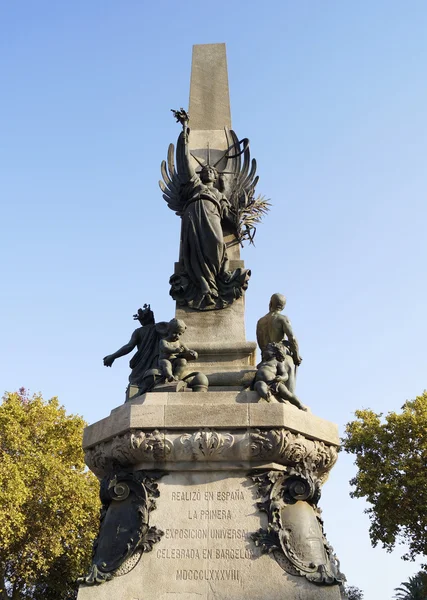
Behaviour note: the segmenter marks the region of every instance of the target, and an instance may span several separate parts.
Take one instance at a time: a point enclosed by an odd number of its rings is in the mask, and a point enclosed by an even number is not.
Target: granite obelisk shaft
[[[227,67],[226,52],[225,44],[206,44],[202,45],[194,45],[193,49],[189,107],[190,121],[191,130],[222,130],[226,127],[231,129],[231,118]]]

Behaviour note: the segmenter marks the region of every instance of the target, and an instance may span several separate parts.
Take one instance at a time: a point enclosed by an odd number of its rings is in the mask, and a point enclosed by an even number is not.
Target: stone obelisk
[[[224,127],[231,129],[231,115],[229,95],[228,73],[227,66],[225,44],[206,44],[193,46],[192,68],[191,75],[189,111],[192,131],[219,132],[223,133]]]
[[[230,307],[202,312],[178,306],[175,315],[188,325],[183,340],[200,355],[195,364],[209,377],[209,392],[154,391],[137,395],[85,430],[84,445],[88,467],[102,479],[103,514],[91,572],[79,590],[78,600],[260,600],[340,600],[340,575],[333,553],[326,540],[317,507],[321,487],[336,459],[339,440],[337,426],[287,403],[264,402],[248,387],[255,374],[255,342],[246,341],[244,323],[244,298],[237,299]],[[231,129],[231,122],[225,44],[194,46],[190,98],[191,152],[200,158],[220,156],[228,144],[224,128]],[[230,262],[241,265],[238,245],[230,232],[227,239]]]
[[[246,341],[244,296],[224,310],[215,310],[207,312],[200,312],[177,306],[176,317],[184,320],[188,328],[184,339],[199,353],[199,359],[193,366],[208,375],[211,388],[219,390],[234,388],[239,389],[243,384],[250,385],[251,375],[247,373],[248,367],[255,367],[256,342]],[[193,154],[204,161],[209,153],[211,162],[215,162],[227,148],[229,143],[225,131],[231,129],[231,116],[227,65],[225,44],[208,44],[193,46],[189,109],[191,134],[190,147]],[[234,234],[226,231],[225,236],[230,269],[244,268],[244,263],[240,256],[240,246]]]

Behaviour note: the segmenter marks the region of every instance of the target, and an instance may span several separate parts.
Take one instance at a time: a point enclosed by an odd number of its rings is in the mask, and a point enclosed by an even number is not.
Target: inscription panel
[[[273,557],[261,554],[250,538],[250,534],[267,525],[267,516],[258,510],[255,487],[245,474],[240,475],[236,471],[171,473],[158,480],[160,495],[156,502],[157,508],[150,514],[150,523],[163,531],[164,535],[151,552],[145,553],[135,568],[127,574],[99,586],[80,588],[78,600],[173,600],[281,600],[340,600],[338,587],[320,588],[311,584],[304,578],[290,576],[284,572]]]
[[[161,484],[161,502],[168,506],[168,526],[163,529],[165,535],[156,549],[156,558],[164,563],[164,567],[172,576],[175,585],[180,583],[190,589],[203,589],[214,584],[225,584],[238,588],[243,585],[246,564],[260,554],[251,541],[250,536],[251,530],[247,522],[249,514],[254,512],[254,492],[247,479],[240,477],[228,477],[218,473],[202,474],[190,473],[186,475],[181,475],[183,486],[179,489],[174,485],[168,485],[168,478],[164,478]],[[255,518],[255,525],[259,527],[259,514]]]

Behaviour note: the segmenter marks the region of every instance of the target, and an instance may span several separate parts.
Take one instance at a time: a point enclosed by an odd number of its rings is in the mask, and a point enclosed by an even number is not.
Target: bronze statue
[[[289,349],[281,343],[270,342],[264,350],[262,362],[257,365],[257,372],[255,378],[254,389],[259,395],[259,396],[270,403],[272,394],[278,401],[288,401],[300,409],[306,411],[307,409],[300,401],[294,393],[290,392],[286,386],[289,376],[285,368],[284,364],[286,357],[289,353]]]
[[[159,183],[168,204],[182,219],[180,269],[170,279],[172,296],[178,304],[198,310],[224,308],[241,296],[248,285],[250,271],[243,269],[229,270],[228,258],[224,238],[224,226],[233,232],[238,240],[253,239],[254,222],[259,222],[267,210],[268,203],[263,199],[254,199],[254,191],[258,180],[255,160],[250,160],[249,143],[247,139],[239,141],[233,131],[226,131],[227,139],[231,137],[232,143],[214,164],[210,165],[210,152],[207,148],[207,161],[203,162],[189,152],[190,129],[188,125],[189,115],[182,109],[173,113],[184,128],[178,139],[176,154],[176,170],[174,160],[174,145],[169,146],[167,162],[162,162],[162,174],[164,181]],[[191,156],[198,162],[201,168],[196,173]],[[220,171],[216,168],[221,163],[226,167]],[[240,156],[245,156],[242,168]]]
[[[137,346],[137,351],[129,363],[132,370],[129,379],[129,384],[138,387],[138,393],[143,394],[153,390],[159,383],[180,381],[177,391],[181,391],[187,388],[197,391],[206,392],[209,385],[207,377],[202,373],[197,371],[184,375],[187,362],[198,358],[198,354],[184,345],[180,339],[186,328],[185,324],[182,320],[172,319],[169,323],[163,322],[155,323],[154,314],[149,305],[144,304],[144,311],[140,308],[133,317],[141,323],[141,327],[134,331],[129,342],[113,354],[105,356],[103,360],[105,366],[111,367],[115,359],[130,353]]]
[[[149,305],[144,304],[144,311],[140,307],[134,316],[132,317],[140,322],[141,326],[134,331],[129,342],[114,353],[103,358],[104,366],[111,367],[115,360],[120,357],[129,354],[136,347],[137,351],[130,361],[129,365],[132,370],[129,379],[129,383],[140,388],[140,393],[148,392],[147,381],[143,379],[147,370],[157,367],[159,352],[159,345],[160,339],[166,335],[168,324],[164,322],[155,323],[154,314]]]
[[[256,331],[257,341],[260,348],[263,360],[267,360],[265,354],[268,346],[271,342],[282,343],[288,350],[283,362],[283,366],[287,377],[286,386],[290,394],[295,395],[296,379],[296,369],[300,364],[302,359],[299,353],[298,343],[296,338],[293,333],[290,321],[287,316],[280,314],[286,304],[286,299],[282,294],[276,293],[271,296],[268,314],[258,320]]]
[[[197,352],[189,349],[179,339],[186,330],[186,325],[182,320],[176,319],[172,319],[168,325],[168,333],[166,338],[160,340],[159,347],[159,359],[158,364],[161,377],[167,382],[177,381],[181,379],[188,360],[196,360],[198,356]]]

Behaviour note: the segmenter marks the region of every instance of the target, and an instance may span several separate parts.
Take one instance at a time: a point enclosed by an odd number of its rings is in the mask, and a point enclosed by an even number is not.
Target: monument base
[[[163,531],[163,536],[150,552],[141,553],[138,563],[125,574],[99,585],[80,587],[78,600],[184,600],[310,600],[340,600],[339,585],[323,586],[315,585],[304,577],[292,575],[284,569],[290,566],[282,553],[262,554],[250,536],[261,528],[268,528],[267,515],[259,511],[257,486],[245,472],[228,471],[194,472],[189,471],[166,474],[158,480],[159,496],[149,522]]]
[[[86,428],[84,438],[86,461],[91,470],[101,478],[102,518],[92,569],[80,589],[77,600],[169,600],[173,599],[336,600],[340,598],[339,584],[342,579],[337,561],[326,539],[317,505],[321,487],[337,458],[338,436],[336,426],[287,403],[257,403],[257,393],[245,391],[196,393],[154,392],[143,395],[113,410],[111,416]]]

